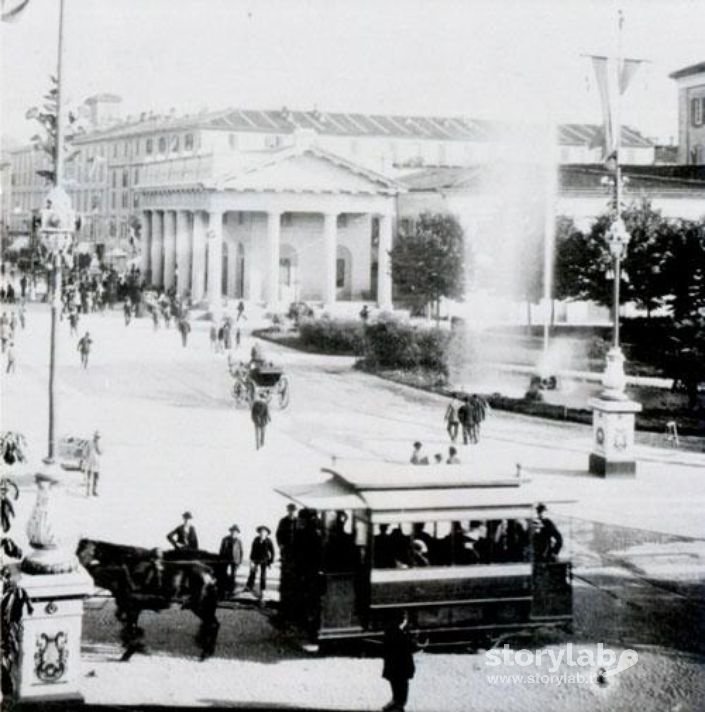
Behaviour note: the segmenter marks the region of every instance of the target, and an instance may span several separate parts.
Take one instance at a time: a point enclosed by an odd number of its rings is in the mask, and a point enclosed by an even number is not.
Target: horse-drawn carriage
[[[237,405],[251,405],[256,398],[262,398],[268,403],[274,401],[280,410],[288,407],[290,396],[290,388],[288,379],[281,368],[277,367],[270,363],[252,362],[249,366],[241,361],[238,365],[230,364],[230,372],[234,380],[232,393]]]

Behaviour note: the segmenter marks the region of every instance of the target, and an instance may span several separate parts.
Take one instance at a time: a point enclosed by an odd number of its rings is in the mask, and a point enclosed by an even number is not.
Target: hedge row
[[[365,330],[364,359],[367,367],[391,369],[399,368],[406,369],[424,368],[448,375],[448,346],[452,337],[450,332],[435,328],[418,328],[407,323],[388,318],[369,324]]]
[[[359,320],[335,320],[325,317],[318,319],[302,319],[299,325],[300,340],[303,347],[309,349],[326,354],[353,355],[363,355],[364,338],[364,324]]]

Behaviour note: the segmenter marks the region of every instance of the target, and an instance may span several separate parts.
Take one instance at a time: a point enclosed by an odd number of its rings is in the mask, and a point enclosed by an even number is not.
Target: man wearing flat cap
[[[270,538],[271,531],[267,526],[261,525],[256,529],[258,536],[252,542],[250,557],[250,571],[245,590],[251,592],[254,586],[256,574],[258,569],[260,573],[260,596],[262,596],[266,587],[266,575],[267,569],[273,562],[275,557],[274,546]]]
[[[182,516],[183,522],[173,530],[166,537],[175,549],[180,550],[199,550],[197,534],[192,522],[193,516],[189,511],[185,511]]]
[[[229,534],[224,537],[221,542],[219,555],[221,559],[225,564],[225,568],[223,586],[223,592],[226,597],[230,597],[235,593],[236,587],[236,577],[238,568],[242,562],[243,558],[243,547],[242,542],[239,536],[240,530],[237,524],[233,524],[229,529]]]

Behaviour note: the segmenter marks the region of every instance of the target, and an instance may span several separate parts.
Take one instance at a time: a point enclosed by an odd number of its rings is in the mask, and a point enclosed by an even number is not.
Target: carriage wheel
[[[283,409],[288,406],[290,397],[290,391],[288,379],[285,376],[281,376],[277,384],[276,389],[277,400],[279,408]]]

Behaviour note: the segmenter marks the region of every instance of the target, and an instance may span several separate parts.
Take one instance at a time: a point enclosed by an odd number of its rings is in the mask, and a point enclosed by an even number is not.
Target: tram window
[[[527,561],[529,548],[528,522],[504,519],[483,521],[476,520],[379,524],[375,527],[373,543],[373,568],[406,568],[418,566],[463,566],[479,564],[514,563]]]

